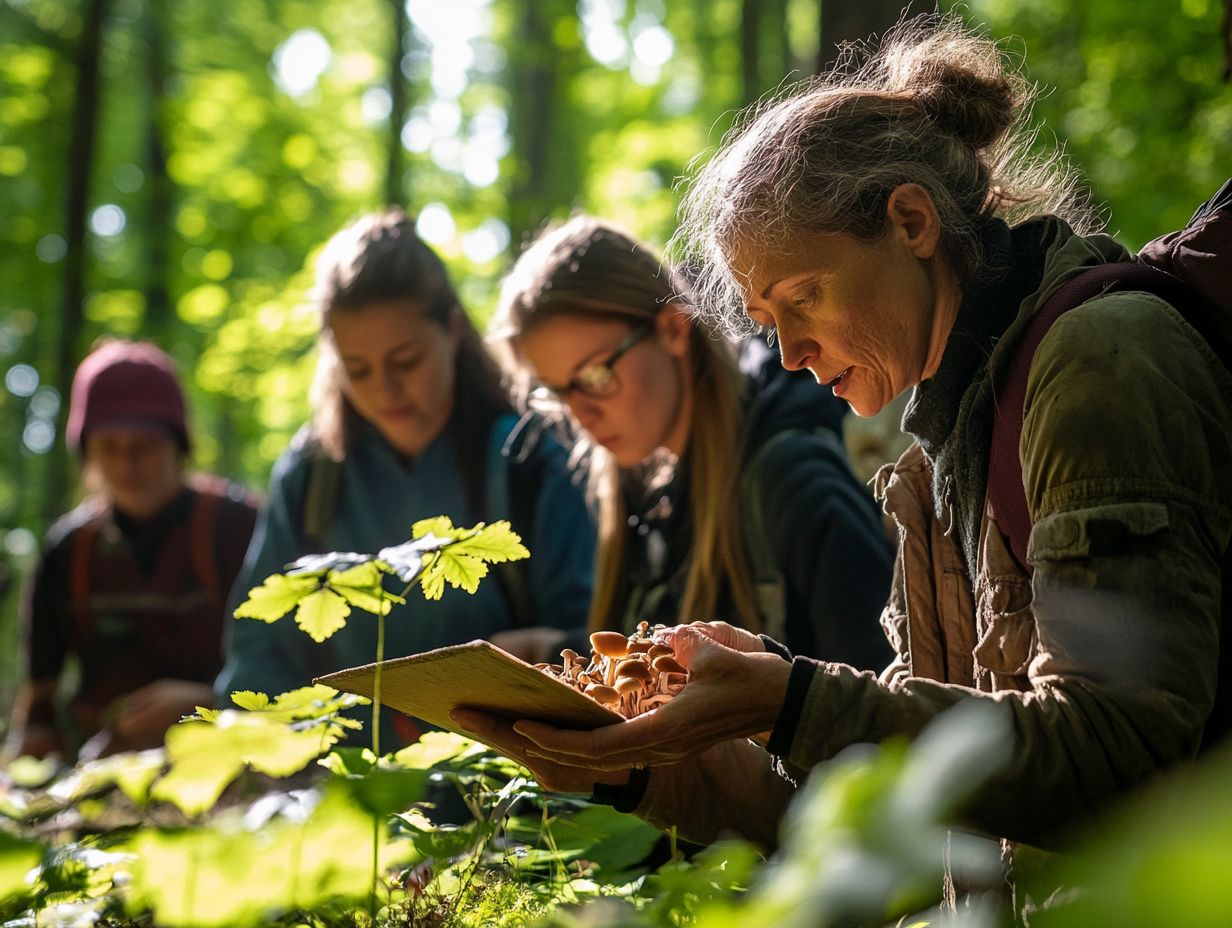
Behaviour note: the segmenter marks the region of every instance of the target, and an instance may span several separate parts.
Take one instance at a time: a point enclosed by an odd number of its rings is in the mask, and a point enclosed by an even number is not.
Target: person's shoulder
[[[553,422],[536,413],[526,413],[514,422],[507,418],[498,421],[494,427],[504,430],[502,452],[512,471],[536,471],[546,467],[563,470],[567,468],[573,442],[562,423]]]
[[[70,511],[56,519],[46,532],[43,545],[44,557],[64,548],[75,533],[89,523],[101,520],[107,517],[108,507],[99,496],[92,496],[85,499]]]
[[[1100,295],[1064,313],[1050,328],[1041,341],[1035,357],[1046,362],[1053,356],[1063,357],[1109,376],[1129,375],[1150,376],[1152,371],[1162,372],[1187,369],[1215,360],[1204,340],[1185,320],[1181,311],[1158,295],[1139,291],[1120,291]]]
[[[258,495],[240,483],[218,475],[206,473],[196,473],[189,480],[189,485],[196,493],[216,498],[223,510],[248,511],[255,513],[260,507],[261,501]]]

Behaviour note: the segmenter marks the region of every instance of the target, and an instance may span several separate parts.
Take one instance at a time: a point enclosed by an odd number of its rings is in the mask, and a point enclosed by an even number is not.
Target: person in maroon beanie
[[[66,761],[161,745],[166,728],[211,699],[211,682],[221,668],[226,599],[238,572],[256,520],[256,505],[245,490],[215,477],[187,474],[190,445],[184,395],[172,360],[152,344],[109,339],[83,360],[74,377],[66,435],[68,447],[81,462],[88,498],[52,526],[24,600],[22,648],[26,675],[15,700],[5,756],[57,754]],[[79,670],[65,674],[71,658]]]

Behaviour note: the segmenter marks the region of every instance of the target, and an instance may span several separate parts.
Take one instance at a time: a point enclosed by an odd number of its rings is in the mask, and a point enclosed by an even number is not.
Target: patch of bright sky
[[[451,243],[457,232],[456,224],[449,209],[442,203],[434,202],[425,205],[420,211],[416,220],[416,229],[419,236],[428,243],[439,247]]]
[[[361,104],[363,119],[366,125],[376,125],[388,119],[392,109],[392,100],[388,89],[383,86],[373,86],[366,90],[361,99]]]
[[[579,15],[584,41],[589,52],[596,61],[612,69],[627,67],[629,61],[629,45],[620,23],[626,12],[626,0],[583,0],[579,5]]]
[[[118,235],[126,226],[126,217],[124,211],[119,207],[113,204],[105,204],[92,211],[89,221],[91,229],[96,235],[107,237]]]
[[[503,222],[491,218],[486,220],[477,228],[462,235],[462,250],[469,260],[477,264],[482,264],[494,259],[504,252],[510,241],[509,229]]]
[[[295,32],[274,51],[272,60],[273,76],[278,87],[292,97],[300,97],[312,90],[329,65],[332,53],[329,44],[318,31],[304,28]]]

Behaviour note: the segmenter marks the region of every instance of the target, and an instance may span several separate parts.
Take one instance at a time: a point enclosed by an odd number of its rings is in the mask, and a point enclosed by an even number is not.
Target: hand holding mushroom
[[[736,650],[714,639],[723,636],[738,646],[753,648],[752,636],[727,636],[728,627],[718,629],[699,624],[657,631],[652,641],[671,649],[673,661],[687,672],[687,680],[664,701],[645,696],[631,703],[642,711],[626,721],[589,731],[566,730],[530,720],[517,721],[511,731],[527,739],[526,752],[554,764],[615,771],[638,765],[673,763],[730,738],[748,737],[772,729],[786,694],[791,665],[775,654]],[[580,668],[575,654],[573,680],[588,670],[589,662]],[[669,671],[663,684],[674,686]]]

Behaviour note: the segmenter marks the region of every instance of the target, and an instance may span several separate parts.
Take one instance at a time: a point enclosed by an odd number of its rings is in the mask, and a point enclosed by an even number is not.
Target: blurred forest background
[[[447,257],[469,309],[482,324],[491,310],[497,282],[522,241],[546,219],[580,208],[615,219],[658,245],[673,231],[674,183],[690,160],[712,148],[742,106],[832,62],[838,43],[879,33],[901,15],[898,0],[228,0],[0,0],[0,509],[0,708],[7,707],[15,670],[16,600],[45,529],[80,493],[63,438],[66,390],[75,365],[101,333],[154,338],[176,357],[191,395],[197,465],[261,490],[271,463],[306,416],[315,324],[304,303],[314,251],[335,229],[361,211],[396,202],[417,213],[420,234]],[[972,0],[961,12],[1006,42],[1046,91],[1036,111],[1043,145],[1063,141],[1107,211],[1110,229],[1132,247],[1182,222],[1232,169],[1232,86],[1227,81],[1225,0]]]

